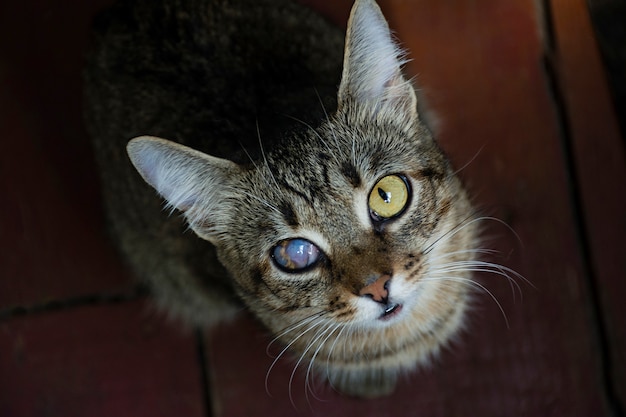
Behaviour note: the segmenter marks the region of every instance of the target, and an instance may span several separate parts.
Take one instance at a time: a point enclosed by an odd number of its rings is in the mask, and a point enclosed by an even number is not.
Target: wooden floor
[[[512,230],[494,221],[487,229],[491,244],[500,254],[493,259],[521,273],[532,285],[519,281],[519,290],[497,275],[480,278],[491,294],[483,294],[466,333],[432,368],[410,375],[391,397],[363,402],[340,396],[322,385],[307,393],[301,371],[291,380],[294,362],[280,361],[265,380],[273,357],[265,351],[269,341],[265,331],[245,315],[209,334],[184,330],[153,312],[105,237],[96,175],[87,137],[81,124],[80,69],[91,15],[109,1],[61,2],[31,0],[0,3],[0,202],[0,416],[346,416],[621,416],[626,397],[626,171],[624,147],[584,0],[457,0],[380,0],[381,6],[413,60],[406,69],[416,80],[438,126],[438,136],[484,213],[507,221]],[[348,0],[307,0],[340,25],[345,25],[350,5]]]

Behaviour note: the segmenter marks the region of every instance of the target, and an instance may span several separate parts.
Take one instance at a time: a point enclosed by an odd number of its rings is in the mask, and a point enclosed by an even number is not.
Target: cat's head
[[[297,351],[308,358],[323,357],[330,367],[358,370],[365,366],[399,369],[408,368],[433,352],[460,326],[466,295],[464,276],[449,265],[471,258],[474,230],[469,221],[472,215],[468,199],[446,160],[419,117],[415,92],[401,73],[402,56],[377,5],[371,0],[357,0],[348,25],[343,73],[338,93],[338,110],[319,126],[293,136],[284,146],[267,152],[261,160],[247,168],[162,139],[143,137],[129,142],[128,153],[140,173],[172,206],[184,213],[193,231],[216,246],[220,259],[232,276],[235,289],[260,319]]]

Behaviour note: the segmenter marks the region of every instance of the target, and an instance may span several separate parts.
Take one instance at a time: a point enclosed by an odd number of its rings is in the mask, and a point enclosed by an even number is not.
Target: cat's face
[[[128,153],[141,174],[172,205],[184,213],[194,232],[215,245],[221,261],[232,276],[234,287],[253,312],[281,339],[302,357],[321,364],[334,386],[348,393],[368,396],[384,394],[392,388],[397,374],[434,354],[460,327],[467,299],[468,263],[473,260],[475,232],[472,211],[465,192],[418,115],[414,90],[401,74],[402,55],[391,39],[387,25],[377,5],[372,0],[357,0],[348,25],[343,74],[338,94],[338,111],[316,128],[297,134],[246,168],[155,137],[131,140]]]
[[[468,256],[459,252],[473,244],[474,231],[471,225],[471,210],[464,192],[427,130],[419,123],[399,124],[393,119],[363,117],[364,113],[354,112],[350,115],[338,115],[320,128],[292,139],[290,145],[267,155],[266,161],[242,174],[234,187],[238,190],[228,204],[231,208],[224,229],[228,231],[218,244],[220,258],[230,271],[243,298],[261,320],[278,335],[295,325],[296,329],[283,334],[283,341],[304,352],[322,328],[335,328],[334,334],[327,333],[327,347],[316,346],[304,355],[310,357],[319,348],[326,358],[333,341],[343,327],[346,340],[351,332],[367,330],[371,341],[394,339],[385,343],[397,347],[437,330],[444,334],[457,328],[465,303],[465,283],[446,278],[453,274],[445,266]],[[353,347],[347,349],[338,342],[347,357],[339,358],[344,361],[354,357]],[[379,344],[370,353],[382,350]]]
[[[392,121],[347,120],[337,117],[320,128],[292,139],[290,145],[268,155],[265,162],[242,174],[234,188],[240,191],[233,196],[224,229],[228,230],[218,244],[219,255],[232,274],[241,293],[254,310],[263,315],[266,321],[281,326],[319,312],[338,323],[349,323],[368,328],[385,328],[410,317],[412,310],[421,306],[440,283],[424,282],[434,258],[458,244],[459,235],[447,240],[444,235],[467,220],[468,204],[446,161],[426,130],[419,125],[399,126]]]

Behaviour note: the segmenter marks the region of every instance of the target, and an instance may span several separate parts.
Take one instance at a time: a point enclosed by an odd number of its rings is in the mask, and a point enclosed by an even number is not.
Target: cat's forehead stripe
[[[360,175],[358,171],[354,165],[350,162],[344,162],[341,167],[341,172],[346,178],[353,187],[356,188],[360,187],[362,180]]]
[[[293,207],[291,203],[287,202],[283,202],[279,207],[281,213],[286,224],[294,228],[298,226],[299,224],[298,218],[296,212]]]

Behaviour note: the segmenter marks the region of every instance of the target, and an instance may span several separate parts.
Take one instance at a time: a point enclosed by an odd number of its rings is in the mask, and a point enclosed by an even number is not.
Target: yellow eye
[[[380,220],[389,219],[398,215],[403,211],[409,199],[409,188],[405,179],[397,175],[392,175],[384,177],[378,181],[372,190],[369,197],[369,207],[373,215]]]

